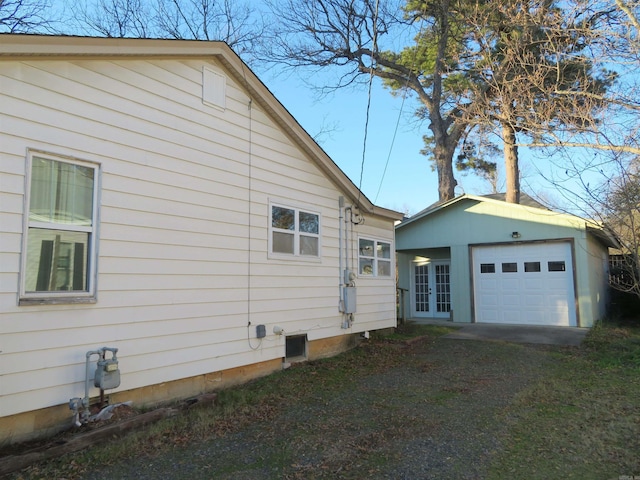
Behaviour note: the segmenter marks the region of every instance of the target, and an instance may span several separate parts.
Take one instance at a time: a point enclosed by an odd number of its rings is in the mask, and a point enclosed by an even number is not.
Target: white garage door
[[[571,246],[567,241],[556,243],[543,243],[472,247],[475,314],[475,322],[541,325],[576,326],[576,318]]]

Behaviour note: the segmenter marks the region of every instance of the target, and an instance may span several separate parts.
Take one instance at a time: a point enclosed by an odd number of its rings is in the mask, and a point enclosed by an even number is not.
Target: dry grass
[[[187,478],[248,479],[475,478],[556,478],[604,479],[627,475],[640,475],[640,367],[637,363],[640,331],[634,328],[601,326],[593,330],[582,348],[540,347],[494,342],[456,341],[438,339],[449,330],[411,325],[393,335],[375,339],[338,357],[299,365],[243,386],[219,392],[217,406],[189,411],[101,447],[26,469],[12,478],[88,478]]]
[[[520,394],[503,418],[510,427],[504,441],[505,448],[493,465],[491,478],[502,479],[507,472],[513,478],[544,479],[555,478],[604,479],[640,475],[640,367],[640,329],[632,326],[622,327],[604,324],[596,327],[590,332],[581,350],[559,352],[559,360],[550,367],[548,374],[531,388]]]

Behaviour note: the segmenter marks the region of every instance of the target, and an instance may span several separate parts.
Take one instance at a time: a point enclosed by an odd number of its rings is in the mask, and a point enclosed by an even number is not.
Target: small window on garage
[[[548,271],[551,272],[562,272],[566,270],[564,261],[549,261],[548,264]]]
[[[517,268],[517,263],[515,262],[505,262],[507,263],[502,263],[502,272],[505,273],[513,273],[518,271]]]
[[[525,272],[540,272],[541,270],[541,263],[539,262],[525,262],[524,264]]]
[[[296,336],[287,336],[286,338],[285,353],[287,361],[300,361],[306,359],[306,349],[307,339],[306,335],[300,335]]]
[[[495,273],[495,264],[491,263],[484,263],[480,265],[480,269],[481,273]]]

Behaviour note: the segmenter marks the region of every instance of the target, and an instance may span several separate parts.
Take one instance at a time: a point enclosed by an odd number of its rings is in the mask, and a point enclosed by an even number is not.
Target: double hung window
[[[50,300],[57,301],[63,299],[92,297],[95,293],[95,245],[98,169],[97,165],[33,153],[29,159],[25,228],[22,268],[21,302]]]
[[[359,274],[365,276],[387,277],[391,276],[391,244],[388,242],[372,239],[359,238]]]
[[[289,255],[299,257],[320,258],[320,215],[317,213],[292,207],[272,204],[270,208],[270,253],[278,255]]]

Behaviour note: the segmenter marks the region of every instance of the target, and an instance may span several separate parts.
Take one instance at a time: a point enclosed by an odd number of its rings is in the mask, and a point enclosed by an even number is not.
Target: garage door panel
[[[497,289],[498,287],[497,279],[493,278],[488,278],[482,277],[480,280],[480,284],[482,288],[486,291],[489,291]]]
[[[518,280],[519,279],[508,279],[510,280],[505,280],[501,282],[500,281],[500,286],[504,292],[518,292],[522,291],[521,284]]]
[[[548,285],[550,290],[554,290],[555,289],[564,291],[565,289],[566,291],[566,287],[567,279],[565,274],[564,278],[554,277],[548,277],[547,282]]]
[[[510,306],[519,306],[521,301],[521,297],[518,295],[504,295],[503,300],[503,305],[507,307]]]
[[[499,303],[497,295],[484,295],[480,300],[481,304],[486,307],[497,307]]]
[[[485,308],[484,307],[481,311],[481,320],[479,321],[486,323],[497,323],[499,322],[498,311],[497,309]]]
[[[549,294],[547,298],[548,300],[548,304],[553,307],[559,307],[566,308],[567,306],[567,300],[566,296],[555,293],[553,294]]]
[[[540,313],[528,311],[527,312],[523,312],[522,321],[523,324],[529,324],[533,325],[543,323],[548,325],[550,321],[547,319],[545,315],[540,316]]]
[[[486,247],[473,247],[473,284],[476,321],[496,323],[519,323],[549,325],[576,325],[575,301],[571,254],[571,244],[567,242],[551,242],[545,243],[506,245]]]
[[[524,295],[524,305],[527,306],[532,306],[541,307],[545,305],[545,297],[542,295],[537,295],[528,294]]]
[[[504,308],[502,318],[500,323],[506,323],[510,324],[515,323],[521,323],[522,319],[522,313],[521,309],[514,309]]]
[[[540,291],[545,289],[545,285],[544,282],[541,278],[531,279],[533,278],[528,278],[524,280],[523,284],[524,288],[531,291],[531,290],[536,291]]]

